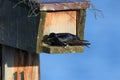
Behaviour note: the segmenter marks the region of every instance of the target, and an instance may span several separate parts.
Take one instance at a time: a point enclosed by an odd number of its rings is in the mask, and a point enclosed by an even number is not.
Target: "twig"
[[[21,0],[23,1],[18,1],[18,3],[17,3],[12,7],[14,8],[21,4],[25,4],[26,5],[30,8],[28,12],[28,17],[34,17],[39,15],[39,6],[37,5],[38,4],[31,0]]]
[[[96,20],[98,15],[104,18],[104,16],[102,10],[98,9],[92,4],[91,0],[87,0],[90,2],[90,9],[88,10],[92,10],[93,13],[95,17]]]

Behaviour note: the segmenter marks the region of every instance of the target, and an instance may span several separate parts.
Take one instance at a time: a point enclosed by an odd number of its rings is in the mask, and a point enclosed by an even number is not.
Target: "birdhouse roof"
[[[90,1],[88,0],[38,0],[43,3],[44,2],[81,2]]]
[[[78,10],[76,9],[80,10],[78,9],[84,9],[89,8],[90,4],[90,2],[86,0],[39,0],[40,6],[40,11],[53,11],[66,10]]]

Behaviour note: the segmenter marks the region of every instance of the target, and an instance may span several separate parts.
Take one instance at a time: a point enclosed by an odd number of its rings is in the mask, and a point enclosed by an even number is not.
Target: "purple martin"
[[[48,45],[55,46],[84,46],[84,45],[88,47],[90,47],[87,45],[90,45],[89,41],[85,40],[82,40],[77,36],[73,34],[69,33],[50,33],[47,38],[46,41]]]

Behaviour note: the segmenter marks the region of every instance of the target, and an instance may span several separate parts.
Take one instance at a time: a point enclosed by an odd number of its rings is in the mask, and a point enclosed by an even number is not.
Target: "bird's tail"
[[[89,45],[91,45],[89,42],[87,43],[83,43],[86,47],[90,48]]]
[[[90,41],[84,40],[79,40],[81,41],[81,45],[83,45],[89,48],[91,48],[88,46],[92,44],[88,42]]]

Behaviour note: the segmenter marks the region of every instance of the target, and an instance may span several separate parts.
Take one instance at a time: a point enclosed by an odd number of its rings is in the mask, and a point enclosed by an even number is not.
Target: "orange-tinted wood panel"
[[[39,63],[40,65],[39,60],[39,55],[34,53],[31,53],[17,49],[11,47],[3,46],[2,47],[2,64],[3,62],[2,69],[2,73],[3,77],[2,75],[2,80],[40,80],[39,67],[40,69]]]
[[[46,15],[45,23],[44,30],[44,34],[46,35],[52,32],[61,33],[67,32],[68,33],[76,34],[76,11],[62,11],[60,12],[47,12]]]

